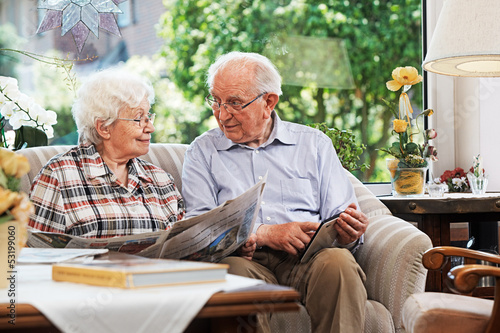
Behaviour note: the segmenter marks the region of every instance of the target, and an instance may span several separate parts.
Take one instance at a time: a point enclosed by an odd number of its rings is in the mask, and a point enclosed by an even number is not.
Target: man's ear
[[[279,100],[279,96],[277,94],[273,93],[269,93],[264,96],[264,99],[265,97],[267,115],[270,116],[270,115],[274,109],[277,104]]]
[[[105,125],[105,121],[100,119],[98,119],[97,121],[96,119],[95,126],[96,130],[103,140],[105,140],[109,139],[111,135],[110,131],[110,127],[109,125]]]

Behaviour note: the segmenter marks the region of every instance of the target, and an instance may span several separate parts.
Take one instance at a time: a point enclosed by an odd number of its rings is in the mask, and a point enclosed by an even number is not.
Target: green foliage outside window
[[[162,53],[168,63],[167,73],[188,100],[201,99],[207,92],[204,81],[208,67],[219,55],[235,50],[249,52],[287,52],[279,47],[282,39],[289,36],[306,36],[318,38],[338,38],[343,39],[349,58],[355,89],[339,89],[310,86],[305,87],[284,85],[277,111],[282,119],[304,124],[325,123],[330,128],[338,128],[352,131],[367,148],[360,156],[361,164],[371,164],[371,168],[362,173],[357,173],[358,178],[367,181],[389,181],[389,176],[384,164],[385,156],[377,149],[388,146],[391,137],[390,132],[392,115],[381,98],[395,99],[394,93],[388,92],[385,85],[393,68],[403,65],[421,67],[421,27],[420,0],[349,0],[339,1],[247,0],[219,1],[201,0],[197,1],[180,0],[166,3],[167,11],[160,20],[159,33],[166,41]],[[420,88],[413,91],[412,102],[417,113],[422,100]],[[200,115],[200,125],[213,115],[207,107]],[[203,126],[199,130],[191,139],[202,132]],[[316,63],[321,70],[322,62]]]

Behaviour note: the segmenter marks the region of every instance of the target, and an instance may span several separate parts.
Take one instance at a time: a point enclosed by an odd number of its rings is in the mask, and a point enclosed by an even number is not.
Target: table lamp
[[[439,74],[464,77],[500,77],[500,0],[445,0],[432,37],[423,65],[425,70]]]

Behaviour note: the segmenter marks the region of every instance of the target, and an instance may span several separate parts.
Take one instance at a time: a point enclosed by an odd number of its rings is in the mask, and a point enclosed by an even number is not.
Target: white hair
[[[265,92],[268,93],[275,93],[282,96],[281,83],[281,77],[275,65],[266,57],[256,53],[248,53],[233,51],[218,57],[214,63],[210,66],[208,70],[206,83],[211,91],[213,88],[214,78],[218,72],[230,66],[230,69],[237,72],[252,65],[254,70],[254,78],[249,78],[253,86],[249,87],[250,92],[257,94]]]
[[[77,126],[80,143],[87,142],[95,144],[99,144],[102,140],[96,129],[95,125],[97,120],[103,120],[105,125],[110,125],[118,118],[119,112],[125,108],[137,108],[146,97],[150,104],[154,104],[154,91],[150,81],[140,76],[129,72],[123,69],[113,68],[98,72],[90,76],[82,85],[78,91],[76,100],[72,108],[72,113]]]

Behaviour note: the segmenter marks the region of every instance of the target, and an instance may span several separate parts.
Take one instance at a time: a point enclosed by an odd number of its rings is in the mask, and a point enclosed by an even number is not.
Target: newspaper
[[[43,232],[35,229],[28,230],[27,247],[48,248],[68,248],[103,249],[137,255],[150,258],[161,258],[217,262],[230,254],[246,242],[252,230],[259,211],[266,177],[236,198],[228,201],[213,209],[201,215],[175,222],[170,229],[133,235],[108,238],[84,238],[67,234]]]

